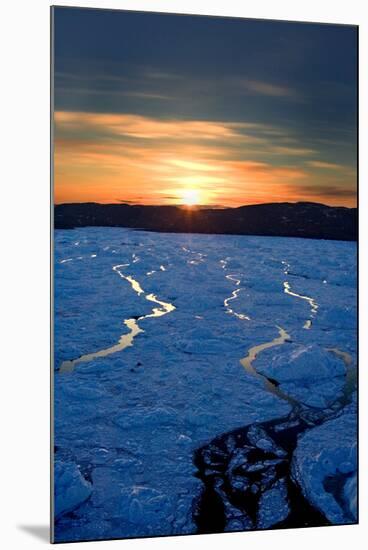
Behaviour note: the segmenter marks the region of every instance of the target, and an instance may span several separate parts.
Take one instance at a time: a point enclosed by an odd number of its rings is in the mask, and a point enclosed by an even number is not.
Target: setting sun
[[[200,201],[200,194],[198,189],[194,189],[193,188],[189,189],[185,189],[181,191],[181,196],[182,202],[184,205],[191,206],[198,205]]]

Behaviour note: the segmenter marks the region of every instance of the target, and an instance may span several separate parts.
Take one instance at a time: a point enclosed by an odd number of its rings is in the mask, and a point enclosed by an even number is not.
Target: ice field
[[[195,533],[356,522],[356,243],[289,238],[153,233],[126,229],[97,227],[55,231],[55,409],[55,541],[63,541]]]

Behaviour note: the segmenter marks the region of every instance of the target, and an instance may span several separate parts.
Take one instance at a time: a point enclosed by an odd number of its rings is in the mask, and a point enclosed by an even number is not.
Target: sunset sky
[[[175,204],[225,206],[284,201],[314,201],[332,205],[356,206],[356,77],[356,27],[169,15],[56,7],[55,12],[55,147],[54,166],[55,202],[127,202],[143,204]]]

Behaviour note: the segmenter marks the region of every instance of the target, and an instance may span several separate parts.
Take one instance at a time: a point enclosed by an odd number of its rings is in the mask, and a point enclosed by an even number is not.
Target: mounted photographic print
[[[357,520],[357,26],[65,7],[52,7],[52,189],[53,211],[52,541],[65,542],[354,524]]]

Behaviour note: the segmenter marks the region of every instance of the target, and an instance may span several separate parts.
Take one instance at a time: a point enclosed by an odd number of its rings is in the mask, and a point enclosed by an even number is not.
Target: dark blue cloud
[[[163,118],[255,122],[281,126],[302,140],[305,147],[319,147],[330,161],[337,160],[354,164],[356,156],[357,30],[354,26],[333,25],[190,16],[72,8],[55,8],[55,106],[61,110],[133,113]]]

